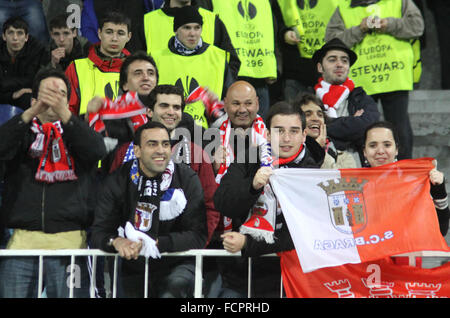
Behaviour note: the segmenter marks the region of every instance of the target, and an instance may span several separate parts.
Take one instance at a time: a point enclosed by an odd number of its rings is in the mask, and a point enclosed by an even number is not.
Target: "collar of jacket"
[[[24,57],[30,56],[31,58],[41,50],[42,45],[34,38],[30,35],[29,34],[29,38],[27,42],[25,42],[24,46],[18,53],[15,57],[15,60],[20,59]],[[7,47],[7,44],[5,40],[1,39],[0,50],[0,60],[10,62],[12,58],[9,54]]]
[[[113,58],[102,56],[99,51],[100,42],[91,45],[89,49],[88,57],[101,71],[106,72],[119,72],[123,62],[123,60],[126,56],[130,55],[130,52],[124,48],[121,53],[121,56],[117,58]]]
[[[191,56],[198,55],[204,53],[209,46],[209,44],[203,41],[202,44],[202,46],[197,49],[196,52],[193,53],[189,55],[185,55],[179,52],[178,51],[175,47],[175,36],[173,36],[169,41],[168,47],[169,45],[169,50],[173,53],[178,55]]]
[[[320,167],[323,163],[325,156],[325,150],[321,146],[319,143],[317,143],[315,139],[309,136],[306,136],[305,143],[307,151],[308,152],[306,153],[310,155],[305,157],[309,158],[310,162],[306,163],[311,165],[311,167]]]
[[[376,3],[380,1],[381,0],[352,0],[350,6],[350,7],[355,8],[353,7],[364,6],[368,6]]]
[[[67,61],[72,61],[72,60],[85,57],[84,55],[83,57],[83,48],[80,41],[79,40],[76,36],[73,40],[73,46],[72,50],[69,55],[67,55],[60,60]],[[52,39],[50,43],[50,52],[57,48],[58,48],[56,44],[53,39]]]

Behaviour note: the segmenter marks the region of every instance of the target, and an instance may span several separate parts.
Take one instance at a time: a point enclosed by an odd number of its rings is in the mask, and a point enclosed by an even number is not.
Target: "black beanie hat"
[[[174,22],[173,27],[174,33],[180,27],[185,24],[190,23],[197,23],[201,25],[203,25],[203,19],[199,12],[197,7],[192,6],[188,5],[190,6],[179,7],[181,8],[176,8],[174,15]]]

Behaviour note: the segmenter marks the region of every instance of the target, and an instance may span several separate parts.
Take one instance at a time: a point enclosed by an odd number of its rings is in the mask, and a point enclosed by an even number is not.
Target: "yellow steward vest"
[[[155,60],[159,73],[159,84],[167,84],[183,87],[185,98],[196,88],[199,86],[207,87],[221,99],[225,72],[225,66],[228,59],[228,53],[221,49],[210,44],[207,49],[201,54],[196,55],[184,56],[172,53],[168,48],[155,52],[153,56]],[[202,102],[197,102],[186,105],[184,111],[192,116],[196,123],[208,129],[208,122],[205,112],[205,108]]]
[[[352,48],[358,56],[357,60],[351,68],[349,75],[353,80],[357,86],[362,86],[369,95],[389,92],[401,90],[413,90],[413,50],[410,41],[397,39],[390,35],[373,32],[366,34],[362,42],[356,45]],[[350,28],[359,25],[362,19],[369,16],[377,16],[381,18],[392,17],[397,18],[401,18],[402,4],[402,0],[383,0],[375,4],[364,7],[360,7],[350,8],[350,0],[343,0],[338,6],[346,28]]]
[[[422,72],[421,49],[420,40],[417,38],[411,40],[411,44],[413,49],[414,58],[413,73],[413,77],[414,83],[419,83],[420,81],[421,76]]]
[[[80,103],[79,114],[81,115],[86,113],[88,103],[94,96],[107,97],[114,100],[122,92],[119,88],[119,72],[102,72],[89,58],[84,58],[82,59],[76,59],[74,62],[79,84],[80,96]]]
[[[174,35],[173,26],[174,17],[165,14],[162,9],[160,9],[144,14],[144,28],[147,50],[147,54],[154,56],[152,52],[164,49],[168,44],[170,38]],[[202,38],[205,42],[213,44],[214,43],[215,25],[216,14],[203,8],[199,8],[199,12],[203,19],[202,34]]]
[[[216,12],[224,23],[230,36],[232,43],[241,62],[240,69],[238,75],[254,78],[277,78],[277,65],[275,56],[274,45],[275,40],[272,12],[269,0],[253,0],[249,1],[235,0],[212,0],[214,12]]]
[[[330,19],[338,5],[338,0],[327,0],[313,1],[307,0],[302,2],[302,7],[299,6],[299,2],[295,0],[277,0],[282,14],[283,20],[286,26],[295,30],[301,38],[302,40],[298,45],[299,52],[303,58],[312,58],[313,54],[325,44],[325,35],[327,25]]]

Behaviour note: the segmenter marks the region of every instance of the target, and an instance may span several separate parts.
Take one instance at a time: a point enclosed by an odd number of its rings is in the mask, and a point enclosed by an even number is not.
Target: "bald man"
[[[228,88],[224,101],[224,107],[233,128],[241,128],[245,130],[250,128],[257,115],[259,108],[259,101],[254,87],[246,81],[237,81]]]
[[[214,159],[214,168],[216,172],[216,182],[221,184],[222,180],[229,180],[227,171],[241,167],[242,164],[256,164],[258,160],[258,148],[262,143],[266,142],[265,135],[266,128],[263,120],[257,113],[259,109],[259,101],[255,89],[250,83],[241,80],[235,82],[228,89],[224,101],[224,109],[227,115],[227,119],[223,123],[220,128],[221,132],[221,145],[217,150]],[[222,279],[223,285],[218,297],[231,298],[238,298],[246,296],[245,289],[247,278],[248,261],[244,258],[236,258],[217,258],[217,266]],[[223,222],[223,232],[237,231],[239,225],[243,224],[245,220],[240,218],[232,219],[224,217]],[[217,248],[224,248],[223,241],[217,241]],[[279,268],[279,262],[270,268]],[[267,259],[263,261],[267,263],[272,263],[272,261]],[[218,210],[224,215],[222,210]],[[255,194],[257,198],[260,195]]]
[[[240,80],[233,83],[228,89],[224,101],[224,109],[227,115],[227,119],[222,124],[220,129],[225,131],[227,125],[231,125],[230,138],[224,138],[221,146],[215,152],[213,165],[216,173],[220,170],[220,166],[227,161],[226,159],[232,151],[235,157],[238,152],[245,151],[252,145],[254,146],[259,143],[256,139],[257,134],[253,130],[249,131],[248,130],[258,125],[265,125],[262,119],[257,113],[259,109],[259,100],[255,88],[248,82]],[[250,141],[238,142],[234,142],[235,135],[237,139],[251,137]],[[239,149],[241,145],[245,145],[245,149]],[[224,141],[229,141],[226,145]]]

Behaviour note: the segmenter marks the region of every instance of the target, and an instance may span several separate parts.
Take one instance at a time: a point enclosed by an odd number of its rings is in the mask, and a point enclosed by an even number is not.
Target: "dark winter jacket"
[[[251,236],[246,235],[247,241],[246,246],[241,251],[243,258],[225,258],[218,263],[222,276],[224,287],[239,291],[245,295],[247,288],[248,270],[247,257],[252,257],[252,276],[253,296],[258,297],[279,297],[279,288],[280,268],[278,259],[264,257],[258,258],[253,257],[272,253],[276,251],[294,249],[293,244],[283,216],[279,213],[276,220],[275,243],[271,244],[254,240]],[[255,204],[263,190],[255,191],[252,186],[253,179],[261,163],[256,163],[232,163],[223,177],[214,197],[215,208],[226,216],[232,218],[233,231],[239,231],[239,227],[245,222],[251,207]],[[291,162],[285,167],[317,168],[321,166],[325,153],[323,149],[314,139],[307,137],[305,157],[297,164]]]
[[[223,177],[214,197],[215,206],[222,214],[232,219],[233,226],[233,230],[238,231],[239,227],[246,221],[249,212],[258,199],[263,190],[254,190],[252,185],[254,176],[260,167],[260,162],[256,163],[232,163]],[[264,242],[254,240],[251,236],[247,235],[247,248],[241,251],[244,256],[253,256],[267,254],[277,251],[281,248],[293,248],[292,242],[283,217],[280,213],[277,217],[277,228],[275,235],[275,243],[269,245]],[[291,162],[282,168],[320,168],[325,155],[323,148],[313,139],[307,136],[306,145],[306,152],[304,157],[299,163]]]
[[[161,253],[168,252],[176,252],[203,248],[207,238],[206,215],[203,191],[198,177],[194,171],[185,164],[175,164],[175,168],[169,188],[181,188],[187,200],[187,204],[183,212],[177,217],[171,220],[159,222],[158,243],[158,248]],[[104,180],[99,194],[98,201],[95,211],[95,219],[92,228],[92,235],[91,240],[94,248],[99,248],[108,252],[115,252],[114,247],[108,245],[109,240],[118,236],[117,230],[120,225],[124,228],[128,221],[134,222],[134,216],[139,195],[137,187],[130,178],[130,169],[133,161],[129,161],[121,166]],[[180,261],[176,258],[169,257],[158,260],[152,260],[151,268],[167,266]],[[125,262],[124,267],[131,271],[140,271],[144,268],[139,265],[142,260]]]
[[[17,115],[0,127],[0,159],[6,166],[4,191],[2,197],[1,215],[6,218],[6,227],[51,233],[55,233],[76,230],[86,230],[93,220],[93,211],[90,193],[93,183],[93,175],[98,161],[107,153],[101,135],[90,129],[86,123],[73,115],[67,124],[62,124],[63,132],[62,136],[66,148],[73,159],[77,180],[51,183],[36,181],[35,176],[39,163],[39,158],[32,158],[29,154],[30,147],[37,136],[30,129],[31,124],[22,122],[21,115]]]
[[[35,76],[41,67],[49,62],[48,52],[41,43],[29,35],[28,41],[27,41],[22,49],[17,55],[13,63],[7,49],[6,43],[7,42],[0,38],[0,103],[15,105],[12,97],[13,93],[23,88],[31,88]]]
[[[83,44],[80,42],[79,38],[74,38],[73,48],[70,54],[60,59],[60,62],[56,66],[56,68],[64,72],[72,61],[76,59],[84,58],[88,56],[89,49],[92,44],[89,41],[85,40]],[[50,43],[49,50],[50,66],[51,64],[51,52],[58,47],[53,40]]]
[[[327,133],[333,140],[334,144],[338,150],[346,150],[350,148],[361,150],[363,145],[364,132],[369,125],[379,120],[380,115],[377,104],[361,87],[356,87],[350,94],[348,97],[348,106],[347,106],[349,115],[333,119],[327,124]],[[361,109],[365,112],[360,116],[355,117],[354,114]]]

